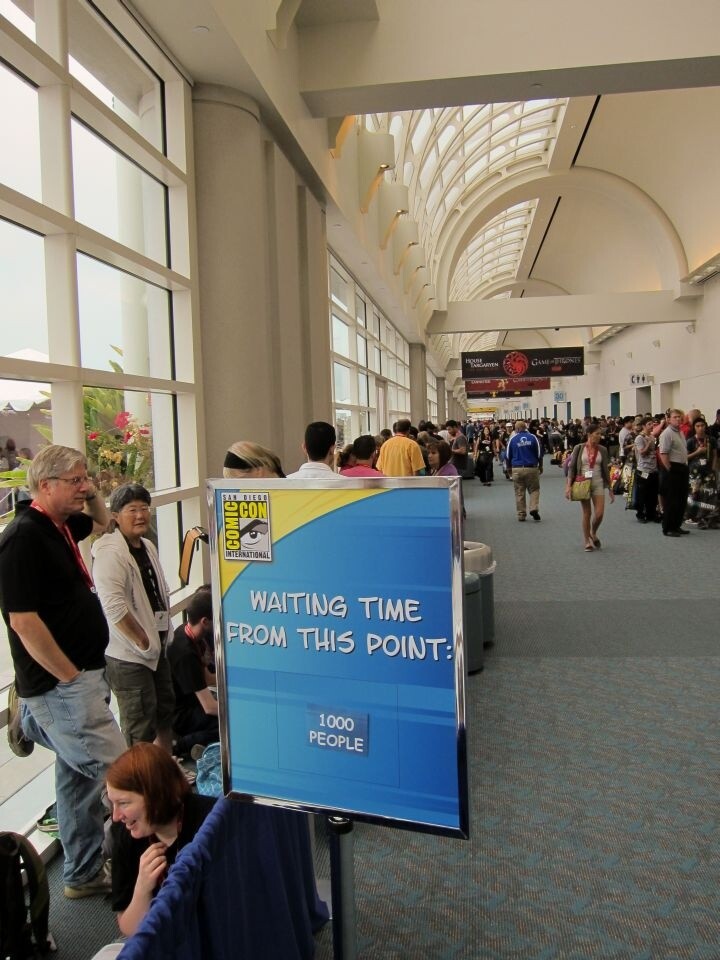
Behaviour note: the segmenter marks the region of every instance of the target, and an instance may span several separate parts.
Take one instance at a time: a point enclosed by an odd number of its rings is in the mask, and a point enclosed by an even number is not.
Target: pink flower
[[[92,441],[96,440],[99,436],[99,432],[90,432],[88,435],[88,440]]]
[[[133,437],[133,433],[131,431],[127,431],[124,435],[123,440],[124,443],[128,443]]]
[[[114,421],[114,425],[120,429],[126,428],[131,418],[131,414],[126,411],[122,411],[116,415]]]
[[[150,429],[147,427],[140,427],[139,430],[140,435],[145,436],[149,436],[150,434]]]

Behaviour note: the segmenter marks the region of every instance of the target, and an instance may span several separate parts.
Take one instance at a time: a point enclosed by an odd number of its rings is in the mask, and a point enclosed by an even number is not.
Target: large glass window
[[[337,444],[341,447],[352,442],[354,439],[352,425],[352,414],[350,410],[344,409],[336,409],[335,414],[335,421]]]
[[[163,128],[162,93],[160,80],[138,56],[122,41],[97,12],[79,0],[70,0],[69,64],[70,72],[99,99],[159,150],[163,149]]]
[[[348,308],[349,297],[348,292],[348,284],[344,277],[339,272],[337,269],[331,267],[330,274],[330,281],[331,299],[345,310],[349,309]]]
[[[409,344],[370,300],[367,294],[331,254],[330,281],[330,316],[333,351],[333,396],[336,413],[342,408],[344,429],[348,431],[350,439],[369,430],[376,433],[400,417],[409,416]],[[394,385],[392,393],[385,393],[385,381],[375,379],[381,375]],[[342,304],[354,304],[353,314]],[[385,396],[392,397],[392,403],[385,407]]]
[[[160,183],[74,118],[72,124],[73,167],[75,188],[75,215],[78,220],[99,232],[162,264],[167,264],[166,227],[166,188]]]
[[[15,0],[0,0],[0,14],[7,19],[22,32],[35,42],[34,0],[23,0],[19,3]]]
[[[366,321],[367,307],[365,299],[356,293],[356,318],[358,323],[363,327],[367,325]]]
[[[82,366],[91,368],[120,370],[127,374],[143,375],[168,379],[172,378],[171,351],[170,297],[168,291],[148,283],[87,256],[78,255],[78,291]]]
[[[41,237],[10,222],[0,219],[0,299],[2,303],[2,335],[0,339],[0,353],[5,356],[12,356],[22,359],[47,359],[48,341],[46,308],[44,243]]]
[[[40,448],[52,440],[52,420],[51,387],[49,383],[8,379],[0,379],[0,458],[3,464],[3,470],[21,468],[23,463],[13,463],[9,462],[6,446],[9,439],[13,440],[18,461],[32,460]]]
[[[181,530],[201,522],[198,482],[196,387],[193,380],[195,278],[187,265],[180,274],[171,272],[168,251],[188,248],[188,196],[186,143],[191,143],[190,87],[120,1],[0,0],[0,30],[15,38],[18,30],[31,39],[15,57],[15,43],[3,43],[0,82],[4,135],[0,152],[0,181],[3,197],[0,225],[0,452],[12,440],[19,457],[33,459],[42,445],[52,441],[86,450],[103,495],[124,480],[138,480],[154,491],[154,534],[171,588],[175,591]],[[39,752],[8,773],[9,790],[0,791],[0,821],[6,829],[22,829],[39,816],[52,800],[52,771],[38,772],[53,761],[51,753]],[[0,717],[12,672],[4,626],[0,625]],[[0,533],[14,507],[14,491],[5,482],[0,488]],[[50,78],[48,57],[63,63],[67,54],[71,78],[61,72]],[[57,207],[66,215],[66,187],[73,186],[74,215],[58,220]],[[163,155],[166,141],[172,145],[172,163]],[[36,36],[34,13],[45,16]],[[182,606],[186,596],[174,593],[173,605]],[[169,204],[167,183],[173,183],[173,203]],[[202,577],[202,563],[194,564],[195,577]],[[71,137],[58,135],[70,125]]]
[[[84,421],[89,469],[98,477],[100,490],[107,496],[120,484],[130,482],[139,483],[151,490],[177,486],[175,463],[175,420],[172,397],[166,394],[148,393],[95,386],[84,388]]]
[[[350,331],[349,326],[335,315],[332,315],[332,337],[333,351],[345,357],[350,357]]]
[[[334,363],[333,368],[334,398],[337,403],[347,404],[352,402],[350,382],[350,369],[342,364]]]
[[[34,199],[40,199],[41,192],[38,107],[38,91],[18,74],[0,63],[0,101],[2,108],[4,129],[0,154],[0,182]]]

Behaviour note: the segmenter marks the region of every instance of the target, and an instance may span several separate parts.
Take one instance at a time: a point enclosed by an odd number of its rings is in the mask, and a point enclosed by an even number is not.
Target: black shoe
[[[531,510],[530,512],[530,516],[532,517],[535,522],[540,522],[541,518],[538,511],[536,510]]]
[[[681,535],[689,535],[691,531],[684,529],[680,528],[677,532]]]
[[[681,535],[680,531],[675,530],[672,530],[668,531],[663,531],[664,536],[679,538]]]
[[[637,521],[644,524],[645,524],[648,522],[646,518],[637,516]]]
[[[35,743],[24,736],[21,723],[20,704],[14,681],[8,689],[8,713],[7,736],[9,746],[13,753],[20,757],[27,757],[33,752]]]

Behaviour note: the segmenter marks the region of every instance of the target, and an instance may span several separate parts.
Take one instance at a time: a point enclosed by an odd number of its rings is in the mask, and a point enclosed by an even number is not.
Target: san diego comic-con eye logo
[[[229,560],[253,561],[272,562],[272,545],[270,499],[268,492],[251,492],[233,491],[222,494],[222,532],[224,559]]]
[[[529,361],[527,356],[523,353],[519,351],[511,351],[504,356],[503,361],[503,369],[509,376],[516,377],[524,376],[529,367]]]

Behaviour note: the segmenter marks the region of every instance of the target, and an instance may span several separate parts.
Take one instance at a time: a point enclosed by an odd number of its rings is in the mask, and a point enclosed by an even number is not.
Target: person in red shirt
[[[354,465],[340,470],[341,475],[347,477],[381,477],[385,475],[374,467],[378,454],[375,437],[371,435],[363,435],[355,439],[352,445],[352,452],[355,461]]]

